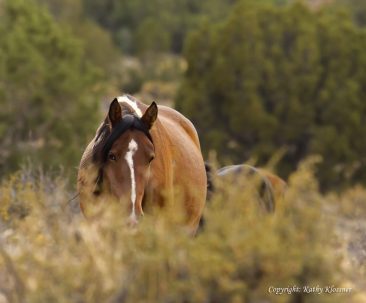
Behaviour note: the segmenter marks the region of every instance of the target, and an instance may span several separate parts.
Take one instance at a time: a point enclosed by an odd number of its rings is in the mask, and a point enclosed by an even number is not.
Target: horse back
[[[185,133],[190,139],[198,149],[200,152],[200,144],[198,135],[196,130],[192,122],[180,113],[173,109],[162,105],[163,106],[159,106],[159,114],[162,120],[166,122],[170,122],[176,128],[173,132],[173,136],[177,136],[175,131]]]

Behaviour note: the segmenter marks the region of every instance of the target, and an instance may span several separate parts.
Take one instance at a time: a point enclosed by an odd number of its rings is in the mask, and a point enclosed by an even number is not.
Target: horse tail
[[[207,162],[205,162],[205,168],[207,180],[207,190],[206,203],[210,201],[214,192],[213,172],[213,168],[211,164]],[[206,220],[203,214],[202,215],[200,219],[198,229],[198,233],[202,232],[204,229],[206,224]]]
[[[213,177],[213,168],[211,164],[207,162],[205,162],[205,168],[207,180],[207,196],[206,201],[210,201],[215,190],[214,186]]]
[[[259,189],[259,195],[265,209],[268,213],[272,213],[275,211],[276,201],[274,190],[271,183],[265,175],[260,174],[261,176],[261,183]]]

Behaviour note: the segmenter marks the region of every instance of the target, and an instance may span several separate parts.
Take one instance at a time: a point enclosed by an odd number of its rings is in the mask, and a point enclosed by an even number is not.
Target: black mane
[[[149,131],[148,127],[144,124],[142,120],[136,116],[131,114],[127,114],[122,117],[120,122],[111,130],[107,118],[104,122],[97,134],[95,140],[92,153],[93,157],[92,158],[94,163],[95,163],[99,166],[99,170],[98,175],[96,181],[96,188],[94,194],[98,195],[101,190],[101,185],[103,181],[103,164],[107,161],[109,152],[113,145],[116,140],[125,132],[130,129],[134,129],[143,132],[153,144],[153,140]]]
[[[103,165],[107,160],[108,154],[114,143],[123,133],[130,129],[134,129],[143,132],[148,138],[152,143],[153,140],[149,131],[146,125],[142,122],[140,118],[130,114],[126,114],[116,126],[110,131],[109,124],[105,121],[97,135],[95,141],[93,148],[93,161]]]

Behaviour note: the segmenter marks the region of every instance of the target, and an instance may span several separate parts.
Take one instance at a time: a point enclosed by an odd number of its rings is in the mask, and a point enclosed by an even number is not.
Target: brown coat
[[[150,130],[155,152],[155,159],[151,162],[149,178],[143,190],[141,200],[137,207],[142,213],[142,207],[146,209],[156,206],[164,207],[169,200],[176,204],[180,199],[184,203],[177,205],[176,209],[184,209],[186,214],[186,224],[191,233],[195,232],[202,214],[206,198],[206,190],[207,180],[198,135],[192,123],[186,118],[175,110],[165,106],[158,106],[158,113],[157,118]],[[78,176],[78,188],[82,210],[86,208],[88,203],[111,195],[108,179],[99,198],[94,195],[99,166],[93,159],[93,148],[97,135],[86,148],[81,160]],[[147,112],[148,106],[127,95],[128,99],[135,103],[142,113]],[[122,112],[134,113],[133,108],[121,101]],[[106,119],[98,129],[97,134],[108,125],[108,115]]]

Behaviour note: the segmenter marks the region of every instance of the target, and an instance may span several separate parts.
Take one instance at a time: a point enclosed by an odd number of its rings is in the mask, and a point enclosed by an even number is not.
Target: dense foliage
[[[342,5],[342,6],[350,11],[356,23],[357,24],[363,27],[366,26],[366,3],[365,1],[353,0],[336,0],[336,3]]]
[[[218,20],[227,13],[232,6],[238,0],[215,0],[211,1],[179,0],[172,1],[168,0],[154,0],[150,1],[138,0],[131,1],[127,0],[109,0],[105,1],[91,0],[84,0],[87,13],[102,25],[113,33],[115,41],[124,52],[141,55],[147,52],[170,52],[181,53],[183,42],[188,32],[197,26],[200,21],[204,18],[208,18],[211,20]]]
[[[281,172],[285,175],[294,170],[299,161],[309,154],[321,154],[324,159],[319,170],[319,177],[323,187],[336,186],[350,182],[366,182],[366,171],[361,168],[365,165],[366,143],[365,138],[366,96],[365,84],[366,54],[366,32],[355,25],[347,14],[338,9],[313,11],[300,3],[283,7],[270,5],[244,4],[238,6],[222,24],[205,23],[188,38],[185,51],[188,67],[176,106],[192,119],[201,135],[204,151],[217,150],[219,158],[234,162],[246,161],[250,156],[257,156],[260,162],[265,162],[281,148],[285,148],[285,154],[280,164]]]
[[[82,39],[78,38],[66,27],[59,24],[46,9],[38,5],[33,1],[21,0],[1,1],[0,36],[0,140],[1,147],[0,156],[1,174],[17,167],[28,159],[35,164],[42,164],[48,167],[53,166],[71,168],[76,167],[83,146],[98,122],[99,118],[98,98],[100,98],[100,86],[103,73],[91,59],[85,54],[88,52]]]
[[[286,198],[277,208],[276,214],[267,216],[260,213],[253,197],[247,192],[226,184],[226,190],[207,206],[205,230],[195,238],[189,238],[174,222],[180,215],[176,208],[155,213],[147,213],[135,231],[127,229],[118,205],[108,204],[100,216],[87,222],[79,215],[70,211],[63,179],[54,182],[45,176],[35,177],[31,172],[17,174],[3,181],[0,187],[3,202],[0,206],[0,298],[5,296],[9,302],[246,302],[307,302],[311,303],[340,302],[363,302],[365,289],[361,274],[365,267],[365,257],[353,258],[344,246],[355,243],[358,238],[354,236],[346,240],[342,238],[346,234],[345,223],[340,231],[336,229],[334,214],[340,215],[333,203],[333,198],[327,198],[320,195],[308,161],[290,179],[290,185]],[[349,219],[354,220],[354,209],[358,209],[358,216],[364,217],[366,193],[362,190],[342,196],[342,203]],[[317,287],[350,287],[353,291],[346,293],[305,293],[303,286]],[[269,287],[288,287],[299,286],[302,291],[276,295]],[[355,250],[362,256],[362,247]],[[364,245],[364,239],[357,245]]]
[[[34,0],[38,3],[46,7],[61,27],[66,27],[75,36],[80,40],[82,40],[84,51],[83,56],[96,65],[102,70],[103,76],[112,82],[115,75],[121,73],[119,61],[120,61],[121,53],[114,44],[111,37],[111,34],[103,29],[86,15],[83,0]]]

